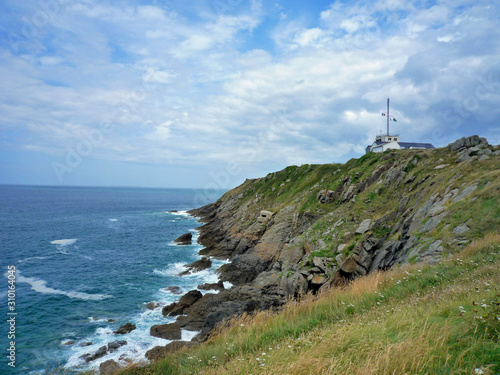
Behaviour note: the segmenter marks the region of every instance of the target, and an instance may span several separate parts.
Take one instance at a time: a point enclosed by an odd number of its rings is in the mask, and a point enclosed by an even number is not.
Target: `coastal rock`
[[[69,346],[75,344],[75,341],[73,340],[69,340],[64,342],[60,345]]]
[[[107,350],[106,346],[101,346],[93,355],[87,354],[86,354],[80,357],[81,358],[83,358],[87,363],[93,361],[102,357],[106,355],[107,354]]]
[[[203,257],[202,258],[202,259],[196,261],[190,264],[185,266],[187,269],[179,274],[179,276],[184,276],[190,274],[194,272],[198,272],[209,268],[212,266],[212,262],[209,258]]]
[[[136,325],[129,323],[125,323],[127,324],[123,325],[113,332],[115,334],[127,334],[136,329]]]
[[[120,365],[113,360],[108,360],[106,361],[101,363],[99,367],[99,374],[102,375],[112,375],[114,374],[121,369]]]
[[[107,348],[110,353],[114,352],[116,350],[122,346],[127,345],[127,341],[122,340],[120,341],[116,341],[108,343]]]
[[[188,233],[181,235],[181,236],[174,240],[174,242],[180,245],[191,245],[192,243],[192,233]]]
[[[152,302],[147,303],[146,305],[147,309],[152,310],[153,310],[160,306],[160,303],[151,301]]]
[[[191,306],[197,301],[203,297],[202,293],[200,291],[196,290],[192,290],[187,293],[183,296],[181,298],[175,305],[168,314],[170,316],[175,316],[183,314],[185,310]],[[164,310],[166,309],[165,307]]]
[[[185,341],[174,341],[164,346],[157,346],[150,350],[145,353],[145,357],[149,360],[153,362],[163,358],[169,353],[172,353],[186,347],[191,347],[197,344],[193,342]]]
[[[180,324],[177,322],[163,325],[155,325],[151,327],[150,332],[151,336],[157,337],[169,340],[180,340],[182,336]]]
[[[168,291],[169,291],[173,294],[180,295],[178,294],[182,294],[182,289],[178,286],[170,286],[164,289]]]
[[[206,283],[199,285],[198,285],[197,289],[204,290],[213,290],[220,291],[225,289],[224,285],[222,280],[218,281],[220,282],[214,283]]]

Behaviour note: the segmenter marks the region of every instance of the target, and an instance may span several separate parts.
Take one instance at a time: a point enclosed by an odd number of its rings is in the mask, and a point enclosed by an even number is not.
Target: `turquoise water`
[[[196,240],[197,220],[185,212],[204,201],[216,200],[223,192],[199,193],[194,190],[174,189],[82,188],[0,186],[0,256],[4,287],[0,287],[0,304],[4,322],[1,326],[1,340],[3,352],[7,353],[8,343],[7,304],[8,266],[16,266],[16,368],[7,366],[8,359],[3,354],[0,363],[0,374],[43,374],[60,364],[68,368],[88,369],[88,365],[79,357],[113,341],[126,340],[128,344],[90,364],[95,369],[103,361],[110,359],[139,361],[144,359],[144,352],[157,345],[165,345],[169,341],[149,336],[149,329],[154,324],[165,324],[174,320],[161,316],[161,309],[150,310],[145,307],[148,302],[171,303],[180,297],[164,289],[169,286],[180,286],[184,293],[207,281],[216,282],[215,269],[224,263],[215,260],[212,268],[193,275],[178,277],[184,265],[199,259],[200,245],[178,246],[171,242],[181,234],[192,231]],[[128,322],[136,324],[138,328],[125,336],[112,335],[112,331]],[[183,331],[183,339],[190,339],[196,333]]]

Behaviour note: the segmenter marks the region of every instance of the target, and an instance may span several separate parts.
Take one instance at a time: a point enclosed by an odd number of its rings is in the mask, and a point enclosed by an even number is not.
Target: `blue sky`
[[[343,162],[362,155],[365,148],[386,125],[381,115],[390,96],[392,113],[398,120],[392,127],[404,141],[429,142],[441,147],[465,135],[480,134],[494,144],[500,143],[500,6],[492,1],[463,0],[423,1],[384,0],[376,1],[298,1],[232,0],[152,1],[42,0],[38,1],[0,1],[0,183],[66,185],[232,188],[248,177],[258,177],[292,164]]]

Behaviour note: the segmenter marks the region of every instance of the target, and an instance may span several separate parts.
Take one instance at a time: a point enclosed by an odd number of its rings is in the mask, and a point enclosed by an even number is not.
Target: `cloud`
[[[500,36],[498,7],[462,1],[441,3],[431,6],[397,0],[345,3],[336,2],[316,12],[312,20],[287,10],[287,2],[271,7],[256,1],[219,9],[201,1],[191,8],[182,4],[157,2],[153,5],[140,5],[128,0],[121,3],[87,0],[67,4],[29,39],[23,39],[25,48],[15,49],[5,38],[0,46],[2,83],[0,95],[1,127],[10,147],[49,155],[56,160],[62,160],[66,151],[99,130],[103,123],[112,123],[112,131],[106,133],[89,157],[94,160],[208,168],[218,168],[229,161],[237,162],[243,171],[266,174],[270,167],[316,162],[343,161],[360,154],[378,131],[386,128],[384,120],[380,115],[389,96],[398,122],[392,126],[405,140],[426,141],[442,146],[461,136],[477,133],[491,138],[491,142],[500,142],[498,127],[500,91]],[[22,37],[22,19],[32,19],[38,8],[17,4],[8,22],[16,25],[17,36]],[[14,134],[20,131],[27,135],[21,142]]]

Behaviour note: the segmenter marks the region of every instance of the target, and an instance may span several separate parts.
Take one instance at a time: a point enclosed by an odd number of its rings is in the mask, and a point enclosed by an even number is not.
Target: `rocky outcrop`
[[[185,266],[187,270],[182,272],[178,275],[181,276],[187,275],[189,274],[199,272],[206,269],[210,268],[212,266],[212,262],[209,258],[205,257],[202,257],[201,259],[194,262]]]
[[[127,334],[136,329],[136,325],[129,323],[125,323],[127,324],[123,325],[113,332],[115,334],[119,334],[124,335],[122,334]]]
[[[185,310],[191,306],[197,301],[203,297],[202,293],[197,290],[192,290],[187,293],[183,296],[181,298],[178,302],[175,302],[163,308],[162,311],[163,316],[175,316],[183,314]]]
[[[145,357],[149,360],[153,362],[163,358],[169,353],[172,353],[186,347],[191,347],[197,344],[187,341],[174,341],[164,346],[157,346],[150,350],[146,352]]]
[[[150,332],[151,336],[157,337],[169,340],[180,340],[182,335],[181,330],[180,323],[176,322],[168,324],[160,325],[155,325],[151,327]]]
[[[181,235],[181,236],[174,240],[174,242],[180,245],[191,245],[192,243],[192,233],[188,233]]]
[[[119,371],[121,368],[121,366],[113,360],[108,360],[106,361],[101,363],[99,367],[99,374],[102,375],[112,375]]]

